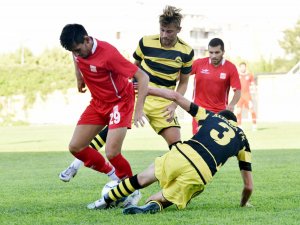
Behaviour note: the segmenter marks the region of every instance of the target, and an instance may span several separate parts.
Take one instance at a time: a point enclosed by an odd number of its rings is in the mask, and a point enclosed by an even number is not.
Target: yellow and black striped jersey
[[[227,119],[221,115],[215,114],[200,107],[193,103],[191,103],[191,107],[189,113],[198,121],[199,129],[197,133],[188,141],[184,142],[184,143],[189,145],[200,155],[207,165],[212,175],[213,176],[228,159],[233,156],[237,157],[239,164],[239,168],[242,170],[251,171],[251,152],[249,144],[245,134],[240,128],[236,126],[236,122]],[[201,166],[194,164],[201,172]]]
[[[170,48],[165,48],[161,46],[160,39],[160,35],[154,35],[152,36],[145,36],[140,40],[137,48],[133,55],[134,58],[141,63],[141,67],[149,76],[150,80],[149,85],[153,87],[166,88],[174,90],[176,86],[177,79],[180,74],[187,74],[187,75],[191,72],[194,53],[193,49],[187,44],[179,38],[177,42],[174,47]]]

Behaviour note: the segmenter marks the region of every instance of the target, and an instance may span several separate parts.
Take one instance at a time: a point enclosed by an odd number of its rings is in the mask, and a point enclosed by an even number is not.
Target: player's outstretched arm
[[[189,78],[189,74],[180,74],[179,78],[179,82],[176,89],[176,92],[180,93],[183,97],[186,92],[188,84]],[[167,120],[169,122],[173,121],[174,120],[175,112],[176,109],[178,104],[174,101],[173,102],[173,103],[166,108],[165,112],[165,116],[168,117]]]
[[[140,69],[138,69],[138,70],[134,76],[138,83],[138,95],[135,108],[134,117],[134,123],[137,128],[139,123],[142,126],[144,126],[145,122],[143,119],[144,115],[143,110],[144,103],[148,92],[148,86],[149,78],[145,72],[144,72]]]
[[[187,111],[191,110],[190,109],[191,102],[184,97],[179,93],[172,90],[164,89],[149,87],[148,90],[148,95],[151,95],[166,98],[166,99],[174,101],[177,104],[182,108]]]
[[[253,182],[252,173],[251,171],[241,170],[241,175],[244,183],[244,187],[242,193],[240,204],[241,207],[250,206],[251,206],[251,203],[250,205],[249,200],[253,190]]]

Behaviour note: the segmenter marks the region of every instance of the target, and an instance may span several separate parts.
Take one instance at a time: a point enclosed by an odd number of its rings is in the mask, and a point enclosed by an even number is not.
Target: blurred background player
[[[208,49],[209,57],[197,59],[193,63],[191,75],[195,74],[193,99],[194,103],[212,112],[217,113],[223,110],[227,109],[233,111],[235,106],[240,98],[241,92],[241,86],[237,69],[235,65],[223,57],[225,50],[224,44],[222,40],[218,38],[213,38],[208,45]],[[197,121],[193,118],[193,134],[197,133],[198,126]],[[233,96],[230,102],[228,104],[228,96],[231,87],[234,92]]]
[[[254,105],[252,99],[251,91],[255,89],[255,83],[254,76],[251,72],[247,70],[247,66],[245,62],[241,62],[239,65],[239,75],[241,83],[241,97],[238,103],[237,104],[236,110],[238,125],[241,126],[242,124],[242,120],[243,108],[247,109],[250,114],[251,114],[252,124],[252,130],[256,130],[256,113],[254,109]]]
[[[171,150],[162,156],[156,158],[155,162],[142,172],[130,178],[124,180],[100,199],[88,205],[88,209],[106,209],[112,202],[129,195],[137,189],[145,188],[158,180],[162,190],[149,198],[146,205],[142,206],[132,206],[128,207],[123,210],[123,214],[155,213],[173,204],[179,209],[184,209],[192,198],[204,191],[206,185],[212,181],[213,177],[231,156],[236,156],[238,160],[238,164],[244,186],[242,192],[240,202],[240,207],[251,206],[249,201],[253,188],[253,184],[251,162],[251,150],[247,139],[244,133],[237,125],[234,113],[228,110],[224,110],[216,114],[206,110],[189,101],[178,93],[171,90],[153,88],[149,87],[149,94],[166,98],[174,101],[196,119],[200,127],[196,134],[189,140],[182,143],[177,143],[172,146]]]
[[[166,6],[159,18],[160,30],[160,34],[149,36],[144,36],[139,42],[136,50],[133,55],[135,62],[149,77],[149,86],[175,90],[180,94],[184,95],[186,91],[188,83],[189,75],[192,69],[192,65],[194,53],[193,49],[181,39],[177,36],[181,29],[181,23],[182,17],[181,10],[171,6]],[[146,115],[152,128],[165,139],[169,147],[173,144],[181,141],[180,128],[175,111],[177,104],[169,100],[154,96],[147,96],[144,107],[144,112]],[[70,175],[68,168],[60,174],[61,178],[67,171]],[[68,174],[68,180],[76,172],[73,169],[70,177]],[[75,160],[73,163],[80,166],[80,162]],[[104,135],[100,133],[101,140],[104,140]]]

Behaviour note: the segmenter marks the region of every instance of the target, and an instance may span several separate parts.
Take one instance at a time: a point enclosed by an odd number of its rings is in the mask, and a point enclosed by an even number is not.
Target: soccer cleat
[[[62,171],[59,175],[59,179],[65,182],[69,182],[77,173],[77,169],[76,169],[72,166],[68,167],[66,170]]]
[[[87,205],[87,208],[91,210],[96,210],[105,209],[109,208],[109,206],[105,201],[103,197],[102,198],[94,202]]]
[[[142,195],[140,191],[138,190],[135,191],[130,195],[126,198],[122,204],[122,207],[125,208],[129,207],[130,206],[136,206],[142,197]]]
[[[153,214],[162,211],[163,207],[162,206],[159,202],[155,201],[151,201],[146,204],[147,205],[141,206],[130,206],[126,208],[123,210],[123,214],[127,215],[128,214],[146,214],[148,213]]]

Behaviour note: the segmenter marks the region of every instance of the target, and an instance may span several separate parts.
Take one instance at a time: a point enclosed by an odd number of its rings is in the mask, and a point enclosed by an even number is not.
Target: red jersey
[[[250,92],[250,88],[251,84],[254,84],[254,78],[253,74],[249,73],[245,73],[247,74],[241,74],[239,75],[241,84],[241,95],[242,97],[247,96],[251,96]]]
[[[191,74],[195,74],[194,86],[193,101],[198,105],[212,112],[217,113],[225,109],[228,102],[228,95],[231,86],[235,90],[241,90],[241,84],[239,79],[239,75],[237,69],[235,65],[227,60],[223,59],[222,63],[216,67],[211,64],[209,56],[206,58],[198,59],[193,62],[192,70]]]
[[[93,99],[97,101],[114,102],[119,100],[125,97],[129,94],[133,94],[133,87],[131,82],[129,82],[129,78],[132,78],[137,71],[138,67],[130,62],[121,55],[115,47],[106,42],[97,40],[98,39],[93,38],[94,44],[92,50],[92,54],[86,58],[74,57],[80,71],[81,71],[84,81],[89,89],[91,93]]]

